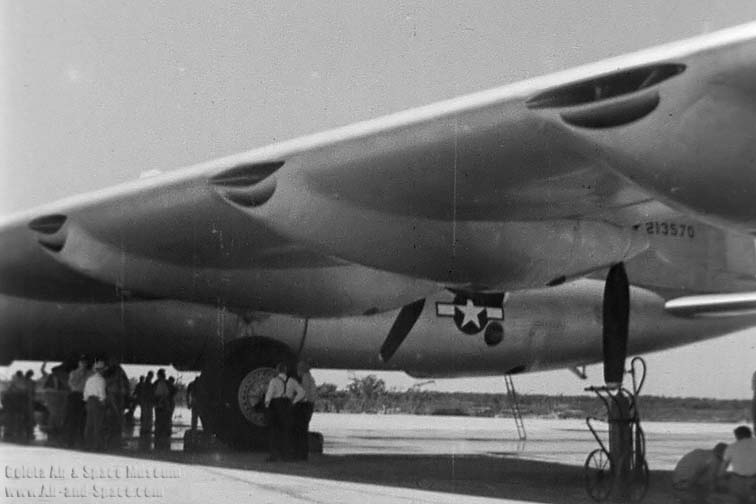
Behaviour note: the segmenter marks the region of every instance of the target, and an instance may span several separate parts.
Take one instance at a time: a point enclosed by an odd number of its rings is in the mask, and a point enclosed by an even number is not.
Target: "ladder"
[[[516,426],[519,440],[523,441],[527,439],[527,437],[524,422],[519,405],[515,388],[511,374],[504,374],[505,382],[508,396],[508,400]]]

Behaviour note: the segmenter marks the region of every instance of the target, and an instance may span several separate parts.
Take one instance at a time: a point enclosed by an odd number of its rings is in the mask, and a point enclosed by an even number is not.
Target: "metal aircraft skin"
[[[629,282],[628,352],[654,351],[729,333],[756,325],[756,249],[751,234],[756,228],[756,173],[750,165],[756,156],[756,23],[747,25],[189,167],[73,198],[7,218],[0,225],[0,355],[5,363],[15,359],[62,360],[79,351],[103,351],[133,363],[171,363],[187,369],[234,368],[220,379],[241,401],[251,382],[244,377],[285,354],[307,357],[321,368],[400,369],[423,376],[463,376],[540,370],[601,361],[606,336],[607,270],[620,264]]]

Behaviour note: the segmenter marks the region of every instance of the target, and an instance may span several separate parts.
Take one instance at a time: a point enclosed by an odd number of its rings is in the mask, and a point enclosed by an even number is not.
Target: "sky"
[[[131,180],[150,170],[166,171],[225,155],[582,64],[756,19],[756,3],[751,0],[642,2],[562,1],[504,1],[216,2],[191,0],[142,2],[109,0],[0,1],[0,216],[69,196]],[[748,333],[654,355],[647,391],[667,395],[750,397],[750,375],[756,367],[756,333]],[[517,384],[524,392],[573,393],[585,386],[566,370],[518,377]],[[503,379],[441,380],[428,386],[443,390],[503,390]],[[389,384],[403,388],[415,382],[399,374],[385,375]],[[347,381],[344,371],[315,375],[332,382]]]

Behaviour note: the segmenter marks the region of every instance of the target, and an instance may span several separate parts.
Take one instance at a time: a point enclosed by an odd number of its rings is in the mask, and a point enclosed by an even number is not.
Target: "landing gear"
[[[645,436],[640,424],[638,398],[646,376],[646,363],[640,356],[632,359],[629,372],[632,376],[632,392],[621,385],[624,377],[629,329],[630,291],[628,278],[623,263],[612,265],[607,275],[603,300],[603,357],[605,385],[600,387],[589,387],[584,390],[594,392],[606,407],[609,426],[609,438],[608,449],[592,424],[599,419],[591,417],[586,418],[587,425],[600,447],[589,454],[584,465],[586,491],[592,499],[599,502],[613,496],[616,501],[639,501],[646,495],[649,479],[649,471],[645,456]]]
[[[649,470],[645,457],[645,436],[640,423],[640,415],[638,397],[645,381],[646,367],[645,360],[636,356],[631,362],[630,372],[633,382],[632,391],[622,388],[616,389],[612,387],[589,387],[584,390],[594,392],[604,404],[607,410],[607,420],[609,424],[609,441],[608,446],[604,443],[593,425],[597,418],[587,417],[586,423],[600,447],[589,454],[584,465],[584,471],[586,491],[593,500],[600,502],[614,496],[615,500],[635,502],[642,500],[647,491],[649,483]]]
[[[285,347],[275,342],[241,340],[228,345],[220,362],[207,364],[197,382],[197,405],[204,429],[230,447],[241,449],[263,450],[268,448],[268,431],[265,416],[264,397],[269,381],[275,374],[275,366],[280,362],[293,363],[294,355]]]

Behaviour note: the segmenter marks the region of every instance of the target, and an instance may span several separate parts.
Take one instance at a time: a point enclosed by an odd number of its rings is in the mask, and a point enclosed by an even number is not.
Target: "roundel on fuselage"
[[[461,293],[457,293],[452,303],[436,303],[437,316],[446,317],[451,317],[458,329],[466,334],[472,335],[481,332],[493,320],[503,320],[503,294],[483,294],[472,296]]]

